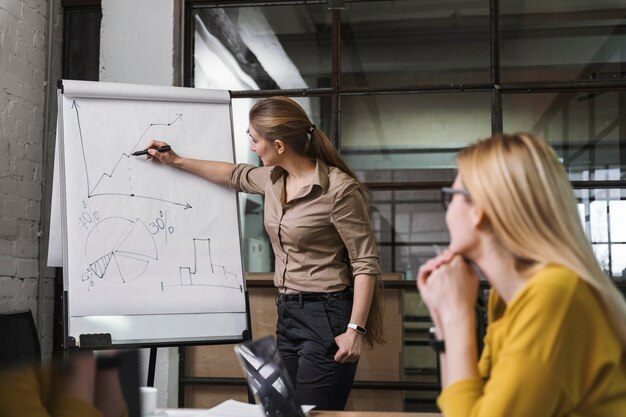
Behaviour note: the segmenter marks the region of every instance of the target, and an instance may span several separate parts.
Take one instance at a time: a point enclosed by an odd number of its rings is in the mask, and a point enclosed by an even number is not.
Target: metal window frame
[[[501,82],[500,43],[502,33],[499,29],[499,0],[489,0],[490,83],[415,84],[403,87],[371,88],[345,88],[341,82],[341,8],[329,8],[332,18],[332,52],[331,87],[325,88],[272,90],[231,91],[231,98],[259,98],[281,95],[295,97],[331,97],[331,135],[337,148],[341,149],[340,127],[341,119],[341,97],[351,96],[484,92],[491,92],[491,134],[502,132],[503,126],[502,100],[505,95],[539,93],[620,92],[619,101],[626,105],[626,77],[619,79],[611,79],[555,81],[537,81],[506,83]],[[193,49],[192,16],[195,9],[202,7],[230,7],[326,4],[326,0],[283,0],[253,1],[227,0],[223,1],[185,0],[183,15],[183,86],[191,87],[193,77]],[[202,384],[245,385],[244,378],[220,378],[188,377],[184,375],[185,364],[184,353],[181,350],[179,370],[179,405],[184,406],[184,386]],[[450,183],[446,181],[423,181],[419,182],[372,182],[366,183],[370,190],[400,191],[413,190],[436,190]],[[426,390],[438,391],[438,384],[426,384],[403,381],[387,382],[361,381],[354,384],[355,389],[403,390],[407,391]],[[626,179],[614,181],[572,181],[572,186],[576,189],[626,189]],[[415,283],[410,281],[385,283],[388,289],[415,290]],[[626,144],[620,147],[620,160],[626,164]],[[617,286],[626,294],[626,282],[617,282]],[[395,247],[399,245],[392,236],[392,241],[384,244]],[[481,283],[483,289],[488,287],[486,283]],[[392,218],[396,210],[392,208]],[[344,0],[349,3],[358,1]]]

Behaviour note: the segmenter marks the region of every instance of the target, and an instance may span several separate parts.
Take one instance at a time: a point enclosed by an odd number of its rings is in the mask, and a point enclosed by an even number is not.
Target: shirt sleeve
[[[548,367],[525,354],[519,353],[500,358],[498,366],[494,368],[488,381],[484,386],[481,379],[477,377],[458,381],[447,387],[438,398],[437,402],[443,414],[447,417],[499,417],[503,416],[512,417],[552,417],[566,399],[562,387],[550,372]]]
[[[270,181],[271,167],[258,167],[247,164],[236,164],[231,173],[229,180],[229,186],[236,191],[241,192],[260,194],[265,194],[265,189],[268,181]]]
[[[362,196],[357,183],[350,180],[345,187],[337,193],[334,203],[331,220],[342,240],[348,252],[354,276],[361,274],[372,275],[377,275],[381,274],[379,259],[375,241],[371,228],[366,204]]]

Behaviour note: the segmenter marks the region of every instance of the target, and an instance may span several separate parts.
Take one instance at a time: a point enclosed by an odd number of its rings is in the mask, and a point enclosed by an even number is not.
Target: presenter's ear
[[[274,141],[274,145],[276,150],[278,154],[282,154],[286,149],[286,145],[285,144],[281,139],[278,139]]]

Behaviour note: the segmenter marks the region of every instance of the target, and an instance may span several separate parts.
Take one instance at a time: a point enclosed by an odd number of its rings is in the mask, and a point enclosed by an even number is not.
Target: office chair
[[[0,313],[0,369],[4,369],[25,364],[37,364],[41,362],[41,355],[40,344],[33,317],[30,310],[13,312]]]

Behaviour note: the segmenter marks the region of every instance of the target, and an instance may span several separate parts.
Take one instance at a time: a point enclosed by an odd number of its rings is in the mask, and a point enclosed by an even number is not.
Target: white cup
[[[154,414],[156,410],[157,406],[157,388],[153,387],[140,387],[141,414],[144,416]]]

